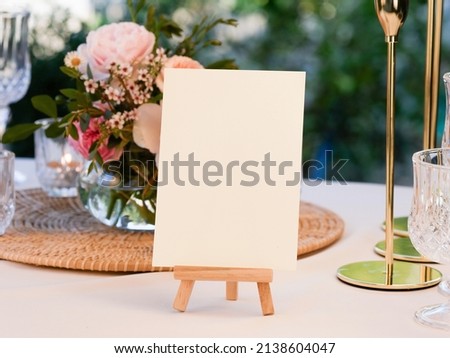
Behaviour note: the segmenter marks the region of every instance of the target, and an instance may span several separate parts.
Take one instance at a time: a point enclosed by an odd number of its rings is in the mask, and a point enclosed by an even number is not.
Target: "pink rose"
[[[151,32],[147,31],[145,27],[131,22],[122,22],[101,26],[97,30],[89,32],[85,44],[80,45],[77,50],[85,65],[79,67],[80,73],[87,74],[87,63],[92,73],[94,80],[106,80],[109,76],[109,67],[111,63],[132,65],[141,61],[148,55],[150,55],[155,45],[155,35]]]
[[[133,141],[139,146],[147,149],[154,154],[159,153],[161,123],[162,109],[160,105],[151,103],[147,103],[140,106],[137,110],[137,114],[133,129]]]
[[[174,68],[197,69],[203,69],[204,67],[197,61],[185,56],[176,56],[178,55],[168,58],[163,67],[161,71],[157,77],[155,81],[159,89],[163,92],[164,76],[164,68]]]
[[[79,152],[84,158],[89,159],[89,150],[93,143],[97,142],[100,138],[99,122],[104,121],[103,116],[98,118],[90,118],[89,127],[83,133],[78,122],[73,123],[77,129],[79,138],[76,140],[69,136],[68,139],[69,142],[75,150]],[[98,151],[99,155],[102,157],[103,161],[112,160],[116,160],[122,155],[122,150],[115,148],[108,148],[107,143],[103,143],[99,146]]]

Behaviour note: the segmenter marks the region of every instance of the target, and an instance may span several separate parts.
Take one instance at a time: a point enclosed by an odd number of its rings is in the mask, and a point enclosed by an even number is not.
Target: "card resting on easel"
[[[297,256],[299,203],[301,174],[301,155],[305,86],[305,72],[218,70],[166,69],[164,76],[164,97],[158,172],[158,193],[153,266],[192,266],[260,268],[295,270]]]

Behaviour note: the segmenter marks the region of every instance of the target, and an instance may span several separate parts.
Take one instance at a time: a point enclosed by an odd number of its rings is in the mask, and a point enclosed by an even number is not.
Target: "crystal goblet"
[[[415,248],[424,256],[436,262],[444,264],[450,263],[450,149],[439,148],[421,151],[414,154],[412,158],[414,175],[414,184],[413,199],[408,224],[409,236]],[[415,317],[418,322],[432,327],[450,330],[450,301],[442,304],[426,306],[416,312]],[[446,296],[450,296],[450,283],[447,278],[440,283],[439,291]]]
[[[30,84],[31,74],[31,68],[28,49],[28,26],[29,12],[22,6],[17,5],[12,2],[2,2],[0,5],[0,141],[10,117],[10,111],[9,104],[19,101],[26,93]]]

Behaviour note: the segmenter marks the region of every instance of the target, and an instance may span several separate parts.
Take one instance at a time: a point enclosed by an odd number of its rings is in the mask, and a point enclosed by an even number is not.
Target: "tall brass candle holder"
[[[398,33],[407,16],[409,0],[374,0],[377,15],[385,34],[385,40],[387,44],[387,74],[386,127],[386,183],[385,254],[385,261],[365,261],[348,264],[338,268],[337,277],[344,282],[357,286],[377,289],[392,290],[419,289],[436,285],[440,281],[442,276],[440,272],[430,267],[424,265],[401,261],[394,262],[393,255],[393,238],[394,176],[394,144],[395,110],[395,48],[398,38]]]
[[[443,4],[443,0],[428,0],[427,45],[426,57],[425,80],[424,116],[424,126],[423,149],[430,149],[436,147],[436,133],[437,111],[438,97],[440,78],[439,79],[440,59],[441,38],[442,30]]]
[[[428,0],[427,33],[425,74],[424,89],[424,119],[423,142],[423,149],[430,149],[436,147],[436,129],[439,86],[440,80],[439,76],[440,62],[440,55],[442,31],[443,5],[443,0]],[[393,255],[394,259],[415,262],[430,262],[430,260],[419,253],[412,244],[408,232],[408,217],[398,217],[394,219],[394,235],[399,236],[394,241],[394,248]],[[380,241],[375,245],[374,250],[379,254],[385,256],[385,241]]]

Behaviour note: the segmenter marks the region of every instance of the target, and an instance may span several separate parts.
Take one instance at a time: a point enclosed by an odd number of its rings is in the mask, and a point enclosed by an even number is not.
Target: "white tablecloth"
[[[224,297],[224,282],[196,282],[186,313],[181,313],[171,309],[179,282],[174,280],[172,273],[121,274],[77,271],[39,267],[0,260],[0,337],[304,337],[448,337],[450,333],[418,325],[413,319],[414,311],[425,305],[439,303],[445,300],[434,287],[422,290],[389,292],[359,288],[342,283],[336,277],[336,270],[342,265],[356,261],[384,260],[373,252],[373,245],[385,237],[379,226],[384,216],[384,185],[351,183],[347,185],[324,183],[315,186],[305,184],[302,189],[302,200],[309,201],[332,210],[341,216],[346,224],[345,233],[341,240],[320,252],[299,259],[296,272],[275,272],[271,286],[276,315],[262,317],[256,285],[252,283],[240,283],[238,301],[226,301]],[[20,159],[15,167],[27,178],[16,186],[18,190],[37,185],[33,161]],[[406,215],[409,209],[412,190],[407,187],[397,187],[395,191],[395,215]],[[449,269],[441,265],[431,265],[446,273]]]

